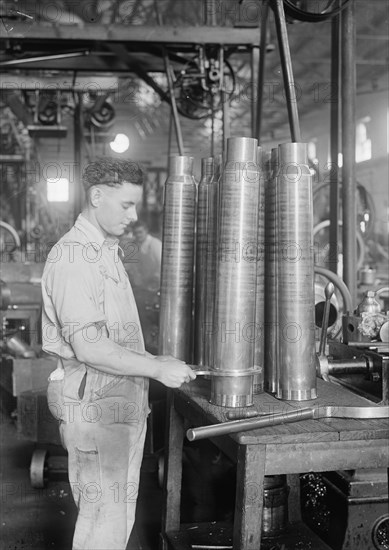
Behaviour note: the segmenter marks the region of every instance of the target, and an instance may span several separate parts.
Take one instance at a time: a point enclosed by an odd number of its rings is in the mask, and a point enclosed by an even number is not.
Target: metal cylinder
[[[227,140],[226,154],[225,158],[226,162],[231,161],[247,163],[248,162],[257,163],[257,156],[258,144],[257,140],[253,138],[237,137],[232,137]]]
[[[255,320],[256,258],[259,195],[258,191],[259,175],[257,163],[257,140],[253,138],[229,138],[227,142],[227,157],[219,185],[219,205],[217,265],[217,277],[215,303],[214,343],[215,353],[213,369],[240,372],[241,376],[228,377],[218,376],[212,377],[211,392],[211,402],[219,406],[240,407],[252,404],[253,390],[253,375],[247,371],[253,370],[256,332]]]
[[[332,375],[347,374],[355,374],[359,373],[367,375],[369,370],[369,366],[367,358],[363,357],[346,358],[337,360],[331,359],[328,363],[328,373]]]
[[[314,276],[312,179],[307,162],[306,143],[286,143],[279,146],[279,173],[277,179],[278,258],[278,343],[279,347],[277,397],[281,399],[302,401],[316,398],[315,342]]]
[[[160,324],[159,325],[159,353],[171,355],[186,362],[192,362],[192,318],[195,224],[196,196],[196,183],[192,175],[193,167],[193,158],[185,156],[176,156],[169,159],[168,175],[165,185],[163,235],[161,277]]]
[[[257,153],[257,160],[259,172],[259,182],[258,217],[256,271],[256,314],[255,318],[256,330],[254,361],[254,367],[260,371],[254,375],[253,386],[253,393],[258,394],[264,392],[264,332],[265,310],[264,304],[265,296],[265,256],[264,252],[265,246],[265,233],[264,186],[264,167],[265,161],[262,148],[258,146]]]
[[[286,479],[286,475],[275,475],[273,476],[265,476],[264,479],[262,529],[262,538],[269,538],[281,535],[287,530],[288,522],[288,488]]]
[[[195,326],[194,361],[196,365],[205,366],[211,366],[212,329],[213,325],[213,309],[216,273],[215,243],[217,196],[217,182],[214,157],[202,158],[201,177],[198,188],[197,210],[196,253]]]
[[[271,152],[270,165],[266,167],[265,172],[265,285],[264,301],[265,305],[265,334],[264,338],[265,352],[264,390],[270,393],[276,393],[277,389],[277,328],[278,324],[277,317],[277,245],[277,195],[276,190],[278,163],[278,148],[273,148]]]

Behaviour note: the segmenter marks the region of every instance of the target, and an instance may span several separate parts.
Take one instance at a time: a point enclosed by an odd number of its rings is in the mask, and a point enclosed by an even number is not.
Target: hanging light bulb
[[[123,153],[128,150],[130,144],[129,139],[127,135],[122,133],[117,133],[113,141],[110,142],[110,146],[113,151],[117,153]]]

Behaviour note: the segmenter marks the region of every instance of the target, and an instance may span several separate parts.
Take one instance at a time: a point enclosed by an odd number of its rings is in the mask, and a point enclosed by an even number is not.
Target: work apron
[[[125,550],[134,522],[140,472],[146,429],[146,421],[149,410],[148,403],[148,379],[142,377],[118,376],[107,374],[74,359],[61,359],[64,370],[63,380],[49,380],[48,397],[49,407],[54,416],[60,421],[60,433],[62,442],[68,453],[69,482],[78,511],[72,550]],[[104,311],[107,321],[108,337],[120,345],[144,355],[144,343],[133,293],[122,263],[118,262],[118,278],[111,276],[104,266],[100,265],[100,273],[104,280]],[[102,335],[90,326],[83,336],[92,341]]]

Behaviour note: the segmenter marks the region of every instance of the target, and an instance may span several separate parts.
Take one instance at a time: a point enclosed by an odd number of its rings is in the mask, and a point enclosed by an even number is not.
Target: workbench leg
[[[265,446],[253,445],[240,445],[238,452],[236,495],[233,540],[233,550],[260,550],[262,526],[263,500],[263,495],[266,455]]]
[[[165,459],[163,493],[162,528],[162,550],[168,550],[167,542],[165,534],[171,531],[178,531],[180,527],[180,512],[181,494],[182,472],[182,457],[183,451],[184,429],[183,419],[176,411],[174,407],[174,395],[171,389],[168,393],[167,405],[168,409],[167,427],[165,449]]]
[[[287,484],[289,489],[288,504],[288,519],[290,523],[294,523],[302,521],[301,510],[300,482],[300,478],[299,474],[290,474],[286,476],[287,480]]]

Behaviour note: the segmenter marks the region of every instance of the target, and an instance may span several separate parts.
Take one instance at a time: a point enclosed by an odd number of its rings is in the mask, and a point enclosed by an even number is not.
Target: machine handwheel
[[[47,480],[48,467],[47,462],[48,455],[48,451],[44,449],[38,449],[34,451],[31,459],[30,470],[30,479],[32,487],[39,489],[40,488],[44,488]]]
[[[384,515],[377,520],[373,528],[372,532],[372,536],[374,547],[378,550],[385,550],[389,548],[389,515]]]

